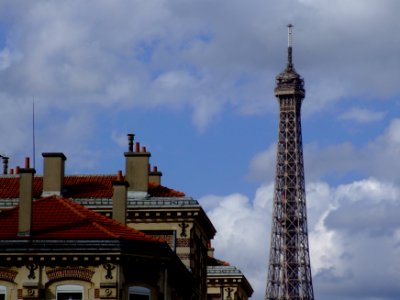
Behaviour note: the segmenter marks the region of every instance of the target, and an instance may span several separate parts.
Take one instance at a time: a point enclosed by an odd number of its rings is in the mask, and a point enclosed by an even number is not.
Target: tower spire
[[[288,61],[287,66],[288,68],[292,68],[293,67],[292,58],[292,31],[293,25],[291,24],[289,24],[287,25],[288,29]]]

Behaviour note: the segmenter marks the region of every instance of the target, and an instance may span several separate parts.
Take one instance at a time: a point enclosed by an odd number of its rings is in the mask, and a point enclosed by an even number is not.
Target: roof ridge
[[[93,221],[93,217],[99,217],[97,218],[105,217],[100,214],[96,213],[93,211],[84,206],[77,203],[72,200],[61,197],[57,197],[57,198],[61,199],[63,204],[72,210],[73,212],[78,214],[82,218],[87,220],[96,227],[105,233],[111,236],[117,238],[121,236],[114,233],[105,228],[105,227],[94,220]],[[85,211],[86,215],[77,209],[78,205],[81,210]]]
[[[102,174],[65,174],[64,177],[107,177],[117,177],[117,174],[108,173],[104,173]]]
[[[122,236],[122,234],[116,234],[108,229],[103,225],[94,219],[94,217],[106,223],[118,226],[119,227],[127,232],[134,234],[144,239],[148,238],[153,240],[162,242],[162,240],[158,238],[146,234],[132,227],[130,227],[125,224],[103,215],[92,210],[83,205],[77,203],[71,199],[68,199],[61,196],[55,196],[61,199],[63,203],[64,203],[74,211],[78,213],[80,217],[88,220],[95,226],[101,230],[105,233],[110,235],[113,237],[118,238]],[[86,215],[79,211],[78,209],[85,211]]]
[[[99,229],[105,233],[115,238],[118,238],[122,236],[120,235],[118,235],[112,232],[106,228],[102,225],[97,222],[93,221],[91,221],[92,224]]]
[[[85,219],[86,216],[74,205],[78,203],[76,203],[70,200],[60,196],[50,196],[48,197],[47,197],[39,199],[40,200],[48,198],[54,198],[62,204],[69,209],[74,213],[83,219]],[[79,208],[83,207],[84,209],[88,209],[84,206],[77,204],[81,207]],[[69,201],[64,201],[67,200]]]

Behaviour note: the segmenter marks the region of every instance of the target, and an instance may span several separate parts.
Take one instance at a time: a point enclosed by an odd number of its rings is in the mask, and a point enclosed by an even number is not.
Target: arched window
[[[79,285],[58,285],[56,291],[56,300],[83,300],[83,287]]]
[[[7,290],[5,286],[1,285],[0,286],[0,300],[5,300],[6,298],[6,292]]]
[[[150,289],[140,286],[130,286],[128,290],[129,296],[129,300],[151,300],[151,293]]]

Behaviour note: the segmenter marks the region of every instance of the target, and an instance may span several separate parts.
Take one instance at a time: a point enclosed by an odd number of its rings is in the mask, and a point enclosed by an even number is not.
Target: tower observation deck
[[[288,25],[288,61],[285,70],[276,77],[275,95],[279,104],[279,121],[275,185],[273,205],[272,226],[267,283],[265,300],[309,300],[314,299],[309,253],[304,173],[301,121],[301,105],[305,96],[304,81],[294,68],[292,60],[292,25]]]

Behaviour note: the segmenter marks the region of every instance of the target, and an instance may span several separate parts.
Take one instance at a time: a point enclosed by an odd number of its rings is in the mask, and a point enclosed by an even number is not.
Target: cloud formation
[[[322,181],[307,184],[310,253],[314,282],[315,297],[319,299],[365,299],[394,300],[400,291],[396,284],[400,279],[400,260],[399,255],[400,221],[396,213],[400,208],[400,189],[392,184],[371,178],[334,187]],[[267,257],[269,249],[269,230],[271,226],[273,183],[260,187],[252,201],[240,194],[234,194],[223,197],[219,196],[207,196],[200,199],[218,232],[213,244],[218,258],[239,266],[255,288],[254,299],[262,299],[265,288]],[[232,248],[241,250],[232,252]]]

